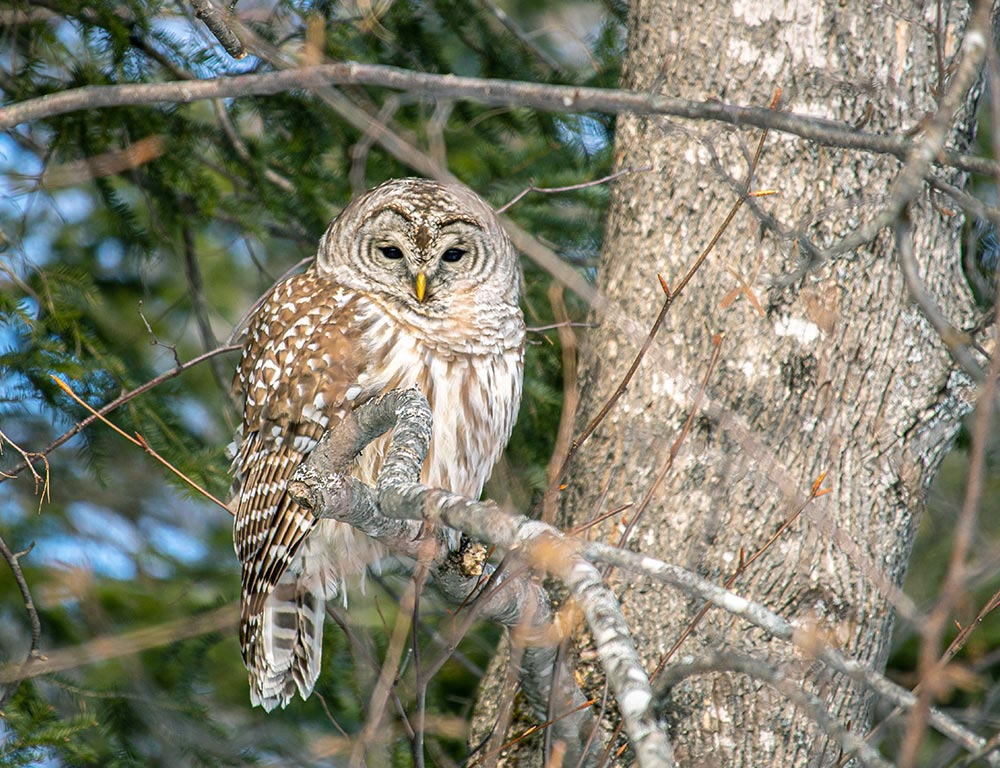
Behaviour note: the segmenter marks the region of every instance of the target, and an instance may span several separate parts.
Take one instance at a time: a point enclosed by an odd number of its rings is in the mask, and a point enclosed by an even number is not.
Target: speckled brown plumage
[[[296,690],[308,697],[319,671],[325,601],[338,593],[346,576],[359,573],[384,554],[378,544],[341,523],[316,519],[285,494],[287,480],[320,439],[348,410],[392,388],[418,386],[429,399],[434,417],[432,441],[423,472],[423,482],[476,498],[510,435],[520,399],[524,328],[518,304],[519,275],[516,255],[489,206],[465,190],[413,178],[386,183],[352,202],[333,223],[321,241],[316,262],[308,271],[277,284],[252,318],[234,386],[245,399],[242,427],[235,441],[234,540],[243,575],[241,642],[250,677],[252,701],[268,709],[286,705]],[[374,483],[388,441],[386,436],[369,446],[358,459],[353,473],[365,482]],[[415,288],[419,274],[427,287],[424,296]]]

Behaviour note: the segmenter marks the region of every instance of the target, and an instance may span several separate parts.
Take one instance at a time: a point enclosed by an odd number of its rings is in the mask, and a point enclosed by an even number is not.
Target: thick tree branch
[[[430,74],[382,65],[343,62],[274,72],[178,82],[82,87],[16,103],[0,109],[0,129],[8,129],[23,123],[86,109],[165,102],[186,103],[207,99],[276,94],[296,89],[313,90],[332,85],[356,85],[379,86],[440,99],[463,99],[487,105],[530,108],[559,113],[599,112],[609,114],[629,113],[717,121],[738,126],[752,126],[786,133],[824,145],[890,155],[905,161],[915,146],[909,135],[863,132],[846,123],[756,107],[744,107],[713,101],[698,101],[625,90],[551,85],[517,81]],[[986,158],[944,149],[934,158],[935,163],[985,175],[994,173],[997,163]],[[983,45],[983,36],[971,35],[973,41]]]
[[[326,436],[288,486],[298,503],[350,524],[407,554],[420,545],[412,539],[413,526],[439,521],[472,537],[521,554],[526,561],[562,579],[580,607],[596,640],[597,650],[640,766],[672,766],[672,753],[663,728],[652,712],[652,691],[614,597],[603,584],[598,570],[575,552],[575,546],[556,529],[520,516],[507,514],[489,502],[475,502],[444,491],[426,488],[416,483],[430,439],[431,416],[425,397],[415,390],[391,392],[356,410],[353,417]],[[555,678],[566,683],[564,690],[554,693],[564,713],[584,701],[567,674],[553,676],[554,645],[560,638],[551,631],[551,611],[543,591],[526,578],[506,577],[516,585],[515,596],[497,590],[481,609],[497,620],[516,627],[527,648],[522,664],[522,682],[534,707],[544,714]],[[359,449],[391,427],[395,431],[380,474],[377,495],[363,484],[342,474]],[[438,581],[463,601],[478,587],[478,573],[458,579],[453,557],[442,563],[440,553],[435,560]],[[570,720],[575,741],[567,745],[579,751],[584,731],[580,717],[559,718],[560,726]]]

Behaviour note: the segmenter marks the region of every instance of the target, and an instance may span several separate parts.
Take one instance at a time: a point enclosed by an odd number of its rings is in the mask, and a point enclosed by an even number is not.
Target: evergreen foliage
[[[281,276],[310,258],[328,221],[361,188],[411,173],[313,93],[293,92],[234,100],[85,110],[22,125],[0,139],[0,473],[22,464],[19,449],[38,452],[89,414],[52,382],[55,374],[95,409],[238,335],[242,314]],[[327,765],[342,763],[348,736],[361,730],[406,578],[395,572],[368,581],[366,594],[351,593],[349,611],[332,606],[346,627],[328,621],[323,671],[313,697],[267,716],[251,708],[234,625],[239,578],[228,516],[111,429],[97,422],[34,464],[49,492],[25,470],[0,478],[0,535],[14,551],[36,546],[19,560],[41,618],[41,651],[65,667],[0,691],[0,765],[104,766]],[[499,21],[489,0],[359,3],[304,0],[240,0],[238,8],[256,35],[292,60],[358,61],[393,65],[418,71],[597,86],[618,84],[625,7],[619,0],[503,4],[519,35]],[[0,87],[8,104],[87,85],[161,82],[272,70],[273,66],[255,55],[234,62],[194,16],[190,4],[135,0],[0,0]],[[434,103],[372,87],[340,90],[357,111],[376,117],[430,155],[441,151],[448,168],[498,207],[529,186],[562,187],[593,181],[610,172],[614,121],[603,115],[549,115],[530,110]],[[225,450],[237,419],[228,388],[237,357],[228,352],[187,370],[117,408],[109,418],[127,433],[138,433],[181,472],[222,499],[230,485]],[[487,625],[455,638],[451,613],[425,595],[416,642],[426,667],[455,642],[459,651],[430,679],[426,693],[428,763],[447,765],[466,756],[465,730],[477,681],[488,663],[500,631]],[[555,330],[529,332],[524,402],[510,448],[487,493],[526,510],[540,496],[562,406],[561,348]],[[606,184],[553,195],[529,193],[508,212],[512,218],[592,279],[601,240]],[[0,560],[0,665],[23,662],[31,628],[18,587]],[[417,661],[410,655],[390,706],[390,745],[371,764],[413,765],[404,718],[418,710]],[[529,326],[548,327],[555,321],[547,276],[525,259],[525,309]],[[925,568],[915,569],[910,592],[932,594],[934,585],[920,585],[947,559],[946,532],[930,526]],[[977,231],[970,244],[972,267],[995,267],[995,233]],[[960,465],[942,477],[950,498],[960,495],[965,478]],[[987,656],[1000,631],[993,622],[979,632],[977,652]],[[900,637],[899,667],[913,670],[916,643]],[[585,309],[567,292],[569,317],[582,321]],[[211,626],[192,635],[184,628],[200,619]]]
[[[14,446],[38,451],[87,415],[50,378],[57,375],[94,409],[227,340],[248,308],[282,274],[311,256],[327,223],[359,188],[413,172],[373,145],[312,93],[290,92],[238,100],[86,110],[20,126],[0,138],[5,197],[0,205],[0,429],[6,437],[0,469],[9,470],[23,460]],[[346,743],[336,735],[359,731],[403,585],[397,574],[351,598],[350,635],[330,627],[318,696],[267,717],[250,707],[233,620],[197,637],[132,650],[123,646],[145,628],[180,629],[185,621],[235,602],[239,581],[228,516],[107,427],[95,423],[48,456],[51,497],[41,501],[28,471],[0,484],[0,533],[14,550],[37,544],[21,562],[42,618],[42,651],[51,657],[100,638],[111,642],[110,656],[22,683],[2,707],[0,763],[79,766],[329,764]],[[324,59],[385,63],[422,71],[589,85],[616,85],[623,37],[621,10],[560,1],[541,7],[522,1],[505,6],[511,20],[531,34],[514,36],[480,0],[348,5],[324,2],[244,2],[239,5],[257,35],[296,60],[319,49]],[[10,103],[87,85],[159,82],[270,70],[262,59],[232,60],[183,3],[35,0],[4,5],[11,22],[0,34],[2,97]],[[558,116],[465,104],[437,105],[374,88],[343,89],[357,109],[380,117],[421,148],[445,146],[447,167],[499,207],[531,184],[549,188],[591,181],[609,172],[612,121],[602,116]],[[237,358],[231,353],[187,370],[109,415],[127,434],[136,432],[191,479],[224,498],[229,482],[225,450],[236,420],[228,386]],[[540,493],[558,422],[562,387],[557,333],[530,333],[525,400],[516,436],[489,493],[527,505]],[[428,685],[428,755],[460,757],[478,672],[487,664],[498,629],[476,628]],[[586,271],[597,261],[606,186],[553,195],[530,193],[509,214]],[[0,577],[0,662],[21,662],[26,652],[30,626],[14,580]],[[553,323],[546,276],[525,261],[526,310],[529,326]],[[449,616],[428,597],[419,642],[427,660],[443,652],[428,628],[445,635]],[[403,765],[413,761],[403,725],[395,723],[396,746],[377,759]],[[412,663],[397,690],[404,711],[415,712]],[[589,21],[576,33],[565,26],[581,10]]]

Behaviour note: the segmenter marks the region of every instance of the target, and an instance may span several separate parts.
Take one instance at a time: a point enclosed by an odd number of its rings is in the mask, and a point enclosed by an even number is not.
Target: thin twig
[[[506,742],[479,755],[476,760],[468,764],[468,768],[472,768],[479,765],[488,759],[511,747],[545,728],[551,734],[551,726],[563,719],[594,705],[597,701],[592,699],[582,703],[575,708],[556,717],[551,718],[541,723],[530,726]],[[545,763],[550,766],[553,763]],[[581,761],[585,758],[581,757]]]
[[[366,751],[372,745],[378,742],[377,732],[383,720],[387,703],[399,673],[401,660],[407,637],[412,627],[413,612],[420,592],[429,574],[429,570],[426,564],[418,564],[404,594],[377,682],[367,708],[368,716],[362,731],[355,740],[351,758],[351,765],[363,765]],[[421,730],[415,729],[416,738],[421,738]],[[433,543],[431,539],[426,540]]]
[[[656,688],[659,699],[664,700],[670,688],[690,676],[716,672],[736,672],[764,681],[788,699],[796,708],[801,710],[819,726],[825,734],[835,740],[847,754],[856,753],[863,765],[875,768],[891,768],[891,764],[863,739],[847,728],[842,727],[827,711],[827,703],[807,691],[772,665],[759,659],[727,653],[711,652],[690,663],[671,665]]]
[[[649,349],[673,304],[713,250],[743,204],[752,187],[754,175],[762,153],[767,134],[766,129],[760,136],[755,154],[751,160],[743,194],[738,197],[706,246],[675,288],[671,289],[662,276],[658,276],[665,295],[664,301],[643,343],[616,389],[572,444],[559,470],[550,482],[541,503],[546,504],[546,498],[556,493],[574,456],[607,416],[623,395]],[[771,110],[777,109],[781,92],[778,88],[771,102]]]
[[[40,512],[45,502],[51,500],[51,488],[50,484],[51,476],[50,466],[47,457],[41,453],[32,453],[24,450],[0,429],[0,456],[3,452],[3,444],[6,443],[13,447],[22,457],[23,463],[13,471],[9,472],[0,471],[0,481],[14,478],[20,470],[19,468],[29,468],[34,482],[34,493],[39,496],[38,512]],[[32,463],[35,458],[40,459],[44,465],[44,478],[40,475]]]
[[[700,576],[676,565],[657,560],[651,557],[597,542],[582,544],[581,553],[591,561],[612,564],[619,568],[674,586],[685,594],[702,598],[731,614],[741,618],[779,639],[793,643],[834,670],[863,685],[889,703],[909,710],[916,705],[916,697],[909,691],[894,683],[883,675],[823,644],[811,627],[797,625],[776,614],[763,605],[711,583]],[[939,732],[970,752],[981,750],[986,741],[943,712],[931,707],[928,720]]]
[[[564,295],[564,286],[557,281],[553,281],[548,290],[548,296],[557,325],[561,351],[561,367],[563,383],[563,392],[561,413],[552,454],[546,466],[546,476],[550,484],[557,481],[555,474],[562,466],[570,449],[580,396],[577,378],[577,346],[576,337],[572,329],[568,324],[569,320]],[[547,494],[543,501],[541,520],[554,525],[556,513],[555,494]]]
[[[567,186],[545,188],[532,185],[524,189],[510,201],[496,210],[497,214],[502,214],[506,212],[528,194],[534,192],[546,194],[555,194],[583,189],[603,184],[622,176],[634,173],[647,172],[652,170],[652,166],[646,166],[635,169],[628,167],[615,172],[599,179]]]
[[[140,299],[138,303],[138,313],[147,331],[151,338],[150,345],[161,347],[170,351],[174,361],[175,366],[179,367],[181,363],[176,344],[167,343],[160,340],[153,329],[151,324],[143,312],[143,301]]]
[[[721,351],[722,341],[722,335],[715,335],[712,340],[713,350],[702,380],[693,400],[687,417],[679,434],[672,444],[665,462],[653,482],[649,487],[633,515],[630,515],[629,521],[621,535],[618,542],[619,547],[627,546],[629,537],[651,502],[656,492],[672,467],[682,444],[689,433],[695,417],[700,412],[700,406],[710,379],[716,368]]]
[[[725,589],[731,589],[738,578],[742,575],[759,559],[768,551],[775,542],[781,538],[812,501],[830,491],[822,488],[822,484],[825,479],[825,472],[813,482],[809,496],[788,516],[774,533],[749,558],[745,558],[744,550],[740,549],[738,566],[726,580],[723,585]],[[659,661],[650,677],[655,679],[664,666],[674,655],[686,639],[692,633],[711,607],[711,603],[706,603],[688,624],[680,636]]]
[[[31,452],[25,455],[25,461],[4,473],[0,473],[0,482],[19,475],[23,470],[31,467],[34,474],[32,459],[36,457],[47,463],[46,457],[81,431],[104,416],[148,391],[215,356],[239,350],[239,346],[229,344],[204,353],[159,375],[136,388],[123,394],[76,424],[38,452]]]
[[[518,42],[524,49],[549,70],[549,75],[563,75],[563,68],[553,57],[536,44],[526,32],[502,9],[488,0],[476,0],[477,4],[492,15]]]
[[[23,664],[16,665],[17,669],[16,676],[2,681],[9,684],[0,697],[0,710],[10,700],[20,683],[28,675],[24,674],[32,663],[45,658],[40,652],[41,628],[41,622],[25,576],[19,562],[20,558],[29,552],[33,546],[22,552],[16,553],[11,550],[4,539],[0,535],[0,553],[4,558],[10,568],[21,594],[24,605],[28,614],[31,627],[31,637],[29,651]]]
[[[739,577],[754,563],[763,556],[766,552],[790,527],[812,501],[828,493],[829,489],[823,489],[822,484],[826,476],[824,472],[814,481],[809,495],[783,522],[776,532],[747,559],[744,550],[740,549],[738,566],[722,585],[725,590],[731,589]],[[685,641],[694,631],[712,607],[712,603],[706,602],[686,626],[672,646],[663,654],[650,674],[650,681],[656,681],[668,662],[676,653]],[[605,751],[605,760],[610,756],[611,746],[622,728],[618,724],[608,746]]]
[[[973,538],[978,517],[978,510],[985,483],[986,450],[990,440],[997,385],[1000,374],[1000,354],[994,353],[984,377],[981,382],[973,417],[970,461],[964,500],[956,528],[947,571],[936,602],[923,628],[923,634],[918,661],[918,670],[921,683],[916,705],[910,713],[900,753],[899,765],[903,768],[915,766],[924,740],[932,697],[939,688],[939,680],[945,673],[947,654],[939,657],[938,649],[954,606],[963,594],[966,582],[966,562]],[[1000,83],[1000,75],[992,65],[989,70],[994,96]],[[995,342],[1000,343],[1000,318],[995,325]],[[1000,282],[998,282],[996,298],[1000,299]],[[993,51],[990,64],[995,65],[996,57]],[[1000,114],[994,104],[994,117]],[[904,231],[904,241],[910,239]]]
[[[194,314],[203,345],[206,350],[217,348],[219,344],[211,325],[200,266],[196,250],[194,234],[190,226],[183,226],[182,233],[185,272]],[[212,357],[209,362],[216,384],[224,396],[229,397],[231,374],[224,370],[219,359]]]
[[[896,250],[904,280],[910,297],[933,328],[956,363],[976,382],[982,382],[984,375],[983,369],[971,352],[973,338],[950,322],[929,292],[919,274],[914,251],[912,224],[904,213],[894,226]]]
[[[199,493],[232,515],[234,512],[224,503],[206,490],[164,458],[137,432],[133,437],[122,430],[93,408],[75,393],[69,385],[57,376],[50,376],[57,385],[76,402],[87,410],[96,418],[136,446],[141,448],[183,481]]]
[[[134,654],[181,640],[188,639],[236,626],[239,614],[238,607],[234,602],[207,612],[120,634],[97,637],[79,645],[52,651],[32,664],[28,670],[22,670],[22,664],[9,664],[0,666],[0,684],[7,683],[26,677],[35,677]]]

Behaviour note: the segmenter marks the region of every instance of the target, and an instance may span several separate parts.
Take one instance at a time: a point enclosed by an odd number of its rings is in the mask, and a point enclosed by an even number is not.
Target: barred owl
[[[417,386],[427,397],[433,412],[433,432],[421,482],[476,499],[511,434],[521,395],[525,328],[518,302],[520,274],[516,253],[493,211],[478,196],[462,188],[414,178],[387,182],[352,201],[332,223],[320,242],[316,260],[308,270],[278,283],[252,316],[233,389],[245,399],[241,427],[234,442],[234,544],[242,569],[241,647],[249,673],[252,702],[268,710],[287,704],[296,690],[306,699],[319,674],[325,602],[342,590],[345,576],[360,573],[384,554],[377,543],[344,524],[314,517],[286,495],[285,484],[325,431],[332,428],[350,410],[388,390]],[[366,447],[351,470],[362,481],[374,483],[388,444],[385,436]]]

